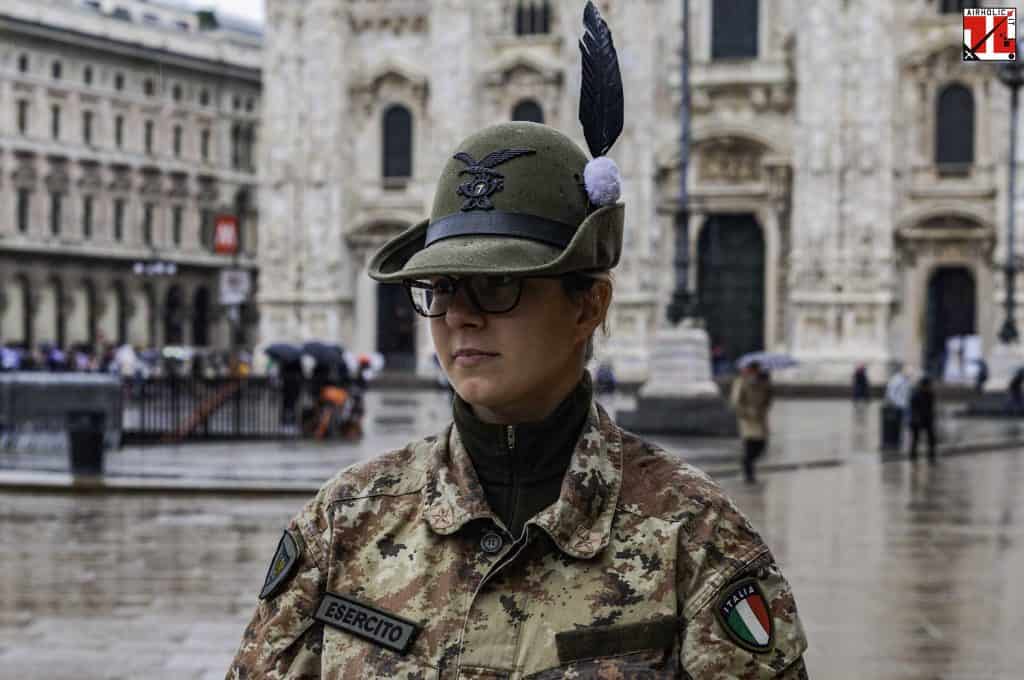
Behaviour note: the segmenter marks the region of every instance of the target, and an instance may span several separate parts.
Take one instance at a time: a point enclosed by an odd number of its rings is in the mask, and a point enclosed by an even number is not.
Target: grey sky
[[[199,8],[211,7],[241,17],[261,22],[264,20],[264,0],[191,0],[191,4]]]

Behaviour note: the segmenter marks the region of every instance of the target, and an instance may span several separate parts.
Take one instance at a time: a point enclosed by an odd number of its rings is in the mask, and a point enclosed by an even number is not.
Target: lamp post
[[[999,80],[1010,89],[1011,97],[1010,128],[1010,152],[1008,180],[1006,258],[1005,271],[1006,281],[1005,312],[1006,316],[999,332],[999,338],[1005,344],[1015,343],[1019,337],[1015,321],[1015,281],[1016,271],[1014,237],[1016,158],[1017,126],[1020,87],[1024,84],[1024,67],[1017,61],[1009,61],[1000,65],[997,72]],[[1017,54],[1024,54],[1024,41],[1018,37],[1017,46]]]
[[[676,236],[674,264],[675,284],[672,299],[667,308],[667,318],[671,325],[675,326],[684,318],[695,316],[693,297],[689,289],[690,246],[689,239],[689,215],[687,179],[690,147],[690,99],[689,76],[689,25],[688,0],[682,0],[681,88],[680,121],[681,125],[680,144],[679,179],[680,188],[678,209],[675,218],[675,228]]]

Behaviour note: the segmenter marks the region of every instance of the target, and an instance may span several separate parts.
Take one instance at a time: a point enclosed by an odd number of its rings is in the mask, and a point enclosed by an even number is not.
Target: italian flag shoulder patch
[[[773,648],[774,629],[768,603],[756,579],[747,578],[736,582],[727,587],[717,604],[715,612],[721,626],[735,643],[746,650],[756,653],[767,653]]]

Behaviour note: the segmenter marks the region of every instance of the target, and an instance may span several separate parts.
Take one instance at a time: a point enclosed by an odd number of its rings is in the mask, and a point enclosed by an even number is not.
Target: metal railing
[[[166,376],[141,380],[126,379],[123,384],[123,417],[124,439],[126,443],[176,442],[189,440],[236,439],[286,439],[301,436],[297,418],[303,399],[296,399],[293,408],[286,411],[283,386],[280,380],[264,377],[224,378],[203,379],[199,378]]]

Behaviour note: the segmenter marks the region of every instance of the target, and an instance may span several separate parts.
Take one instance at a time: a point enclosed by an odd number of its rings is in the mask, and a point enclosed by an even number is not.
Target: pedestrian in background
[[[976,376],[974,389],[976,394],[980,395],[984,392],[984,388],[989,376],[987,362],[982,358],[976,359],[976,360],[976,362],[978,367]]]
[[[926,375],[920,379],[910,398],[910,412],[911,444],[909,456],[912,461],[916,461],[919,435],[922,430],[926,434],[928,441],[928,458],[931,463],[936,462],[935,405],[935,397],[930,377]]]
[[[860,363],[856,368],[853,375],[853,399],[855,403],[863,403],[868,401],[870,397],[870,386],[865,365]]]
[[[1010,404],[1013,411],[1020,411],[1024,406],[1024,366],[1017,369],[1007,387]]]
[[[736,412],[744,451],[742,461],[744,478],[747,483],[756,483],[755,462],[764,452],[768,435],[768,414],[772,399],[771,384],[767,373],[762,371],[759,362],[752,362],[743,368],[740,376],[734,381],[731,396],[731,403]]]

